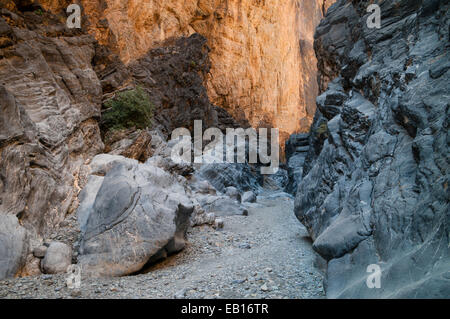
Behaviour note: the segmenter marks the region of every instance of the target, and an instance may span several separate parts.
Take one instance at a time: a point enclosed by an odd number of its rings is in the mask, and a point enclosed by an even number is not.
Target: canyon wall
[[[326,291],[329,298],[448,298],[450,291],[449,198],[449,85],[450,80],[449,45],[449,0],[425,0],[379,1],[381,9],[381,28],[368,28],[366,22],[370,15],[365,11],[372,1],[339,0],[328,12],[315,33],[315,48],[319,61],[321,95],[317,99],[317,109],[310,135],[310,146],[298,187],[295,204],[295,212],[300,221],[306,226],[314,242],[313,247],[327,262]],[[366,280],[375,269],[372,265],[379,266],[380,286],[371,290]]]
[[[78,235],[74,213],[78,205],[77,195],[87,181],[84,167],[96,154],[110,151],[110,145],[104,146],[99,126],[103,102],[118,91],[139,84],[146,89],[157,110],[155,122],[169,131],[179,126],[190,127],[195,118],[204,119],[206,124],[222,128],[238,125],[227,112],[211,104],[222,106],[244,125],[280,127],[283,141],[291,132],[307,129],[312,117],[315,91],[315,59],[312,48],[314,28],[328,5],[323,1],[119,1],[81,0],[84,9],[82,30],[67,28],[65,10],[72,0],[0,0],[0,186],[0,214],[2,239],[0,277],[40,273],[38,257],[33,255],[34,248],[54,240],[73,245]]]
[[[215,104],[228,110],[235,118],[243,123],[248,122],[254,127],[276,127],[280,128],[281,144],[293,132],[308,131],[315,109],[315,96],[317,95],[316,64],[313,48],[313,38],[314,30],[326,10],[333,1],[325,0],[302,1],[298,0],[281,1],[275,0],[210,0],[190,1],[170,0],[166,1],[150,0],[81,0],[85,17],[82,23],[100,43],[107,46],[121,57],[122,61],[127,64],[143,56],[152,48],[156,47],[162,42],[173,37],[188,36],[196,32],[206,37],[210,48],[211,69],[206,81],[209,98]],[[71,2],[62,0],[42,0],[44,7],[55,12],[62,11]]]
[[[83,30],[66,28],[64,16],[43,11],[39,4],[28,1],[0,0],[0,278],[22,275],[30,275],[48,271],[48,267],[42,266],[43,251],[55,241],[74,249],[73,262],[77,259],[80,228],[75,214],[79,204],[78,195],[89,179],[89,163],[96,154],[111,152],[135,158],[144,161],[160,148],[167,133],[178,127],[190,127],[194,119],[204,119],[204,124],[221,128],[238,125],[226,111],[211,104],[203,83],[210,67],[208,41],[199,34],[166,41],[126,67],[120,59]],[[146,130],[132,129],[119,132],[110,139],[101,132],[102,105],[120,91],[130,89],[139,84],[145,89],[155,108],[154,127],[161,135],[158,140]],[[167,170],[183,170],[175,165],[167,165]],[[186,171],[191,172],[192,168],[187,167]]]

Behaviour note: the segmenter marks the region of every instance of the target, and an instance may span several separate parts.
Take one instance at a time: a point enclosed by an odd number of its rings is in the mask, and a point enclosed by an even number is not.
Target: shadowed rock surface
[[[234,187],[238,188],[240,192],[243,192],[251,190],[257,190],[261,188],[262,179],[258,168],[245,164],[232,164],[224,163],[222,164],[207,164],[203,165],[196,171],[196,175],[203,179],[207,180],[218,190],[225,193],[227,187]]]
[[[104,102],[113,97],[118,88],[128,89],[138,85],[144,88],[154,109],[153,125],[158,127],[165,137],[170,136],[173,130],[179,128],[186,128],[194,132],[194,120],[201,120],[203,131],[210,127],[215,127],[225,132],[226,128],[236,128],[240,126],[226,110],[211,104],[204,83],[210,71],[211,65],[209,57],[210,50],[206,38],[196,33],[190,36],[167,40],[157,47],[150,50],[143,56],[126,67],[119,61],[107,61],[108,72],[101,71],[99,77],[104,73],[109,74],[114,71],[115,77],[114,84],[116,91],[104,95]],[[108,132],[105,137],[106,147],[106,152],[113,154],[119,154],[144,161],[151,155],[143,151],[150,140],[136,131],[132,128],[121,132]],[[109,81],[102,80],[104,92],[108,90],[111,85]],[[243,127],[249,127],[248,123],[242,120]],[[127,73],[121,71],[124,66]]]
[[[46,251],[44,259],[41,262],[41,268],[44,273],[48,274],[65,273],[68,267],[72,262],[72,251],[71,247],[66,244],[58,242],[52,242]]]
[[[326,17],[317,29],[315,37],[315,48],[319,61],[321,95],[317,99],[318,108],[311,131],[309,151],[295,201],[295,214],[306,227],[314,241],[313,248],[328,261],[326,284],[327,296],[331,298],[380,297],[446,298],[450,295],[449,194],[449,80],[449,1],[420,1],[416,0],[386,1],[381,2],[382,29],[370,29],[366,26],[368,1],[348,1],[340,0],[329,9]],[[382,268],[381,289],[369,289],[366,284],[367,268],[371,264],[377,264]]]

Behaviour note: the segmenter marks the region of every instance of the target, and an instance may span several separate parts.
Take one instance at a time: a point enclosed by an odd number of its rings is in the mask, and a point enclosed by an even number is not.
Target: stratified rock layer
[[[101,85],[91,63],[96,53],[95,40],[92,36],[68,29],[52,15],[30,11],[22,13],[9,11],[0,5],[0,215],[6,214],[16,216],[28,231],[31,239],[41,240],[52,236],[57,233],[59,224],[72,209],[71,205],[79,190],[78,170],[83,161],[104,149],[96,119],[100,115]],[[23,274],[39,272],[38,268],[34,266],[33,270],[24,270]],[[15,270],[22,271],[23,263]]]
[[[381,30],[367,28],[367,7],[372,1],[340,1],[330,8],[326,17],[317,29],[315,37],[316,54],[319,58],[320,86],[324,92],[317,100],[318,108],[311,131],[309,152],[297,193],[295,209],[297,217],[308,229],[314,241],[314,249],[328,261],[326,287],[328,297],[413,297],[417,298],[448,297],[450,293],[449,197],[449,80],[449,1],[429,1],[409,0],[381,2],[382,22]],[[381,266],[381,288],[369,289],[365,282],[368,277],[367,269],[372,263]]]
[[[221,128],[238,126],[233,118],[224,110],[210,103],[203,81],[210,68],[206,39],[198,34],[166,42],[127,67],[117,57],[82,30],[70,30],[60,21],[60,17],[44,11],[37,5],[26,5],[27,1],[20,2],[0,1],[0,216],[16,216],[25,233],[24,236],[11,234],[4,243],[0,256],[5,264],[2,276],[40,274],[40,253],[33,255],[33,251],[44,243],[57,240],[69,245],[76,243],[79,231],[74,213],[80,201],[77,195],[90,180],[95,178],[86,173],[85,166],[95,155],[103,151],[127,156],[143,162],[157,152],[162,140],[153,140],[146,130],[117,133],[118,137],[111,141],[106,137],[107,149],[103,144],[98,123],[101,116],[101,104],[119,91],[133,88],[137,83],[147,90],[156,109],[154,124],[167,134],[174,128],[182,126],[191,128],[194,119],[203,119],[204,127],[213,126]],[[17,240],[16,247],[24,247],[27,258],[11,257],[7,251],[11,239]],[[190,175],[193,167],[172,165],[169,169],[182,175]]]
[[[185,234],[190,222],[189,218],[194,208],[192,203],[186,194],[183,186],[179,184],[176,177],[151,164],[140,164],[136,161],[119,156],[102,154],[94,158],[91,164],[91,175],[97,178],[90,180],[78,213],[81,229],[81,237],[80,254],[78,261],[83,270],[83,274],[93,276],[117,276],[128,275],[141,269],[151,258],[158,254],[170,254],[181,250],[185,244]],[[97,175],[107,173],[104,177]]]

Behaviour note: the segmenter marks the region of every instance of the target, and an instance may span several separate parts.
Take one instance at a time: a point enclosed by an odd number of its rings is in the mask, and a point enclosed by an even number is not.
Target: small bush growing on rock
[[[107,109],[104,113],[102,119],[102,126],[107,130],[117,130],[129,128],[143,129],[151,126],[154,113],[154,106],[151,102],[148,95],[143,88],[138,86],[135,89],[118,93],[114,98],[106,102],[105,105]]]

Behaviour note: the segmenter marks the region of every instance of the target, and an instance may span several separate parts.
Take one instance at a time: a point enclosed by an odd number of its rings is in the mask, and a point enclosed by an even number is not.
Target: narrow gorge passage
[[[0,292],[0,297],[13,298],[69,298],[73,297],[84,298],[295,298],[323,298],[322,275],[314,265],[315,257],[305,228],[297,221],[293,212],[293,199],[289,194],[271,191],[258,196],[258,200],[249,211],[248,216],[232,216],[224,217],[224,229],[216,230],[208,226],[194,227],[188,231],[188,243],[183,251],[170,257],[164,261],[146,269],[143,273],[133,276],[114,278],[83,279],[80,295],[72,296],[73,292],[66,287],[64,275],[43,275],[39,277],[29,277],[5,281]]]

